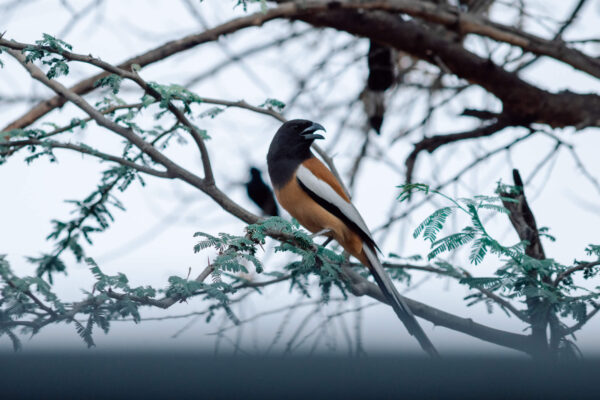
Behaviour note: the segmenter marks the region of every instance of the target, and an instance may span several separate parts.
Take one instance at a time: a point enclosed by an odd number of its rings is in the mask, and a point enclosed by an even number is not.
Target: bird
[[[245,185],[247,190],[248,197],[261,209],[264,216],[279,216],[278,208],[272,191],[269,187],[263,180],[261,171],[255,167],[251,167],[249,171],[251,178]]]
[[[394,84],[395,78],[395,70],[393,56],[393,50],[389,47],[379,44],[371,39],[367,59],[369,74],[367,80],[367,84],[360,97],[369,120],[369,124],[375,131],[378,135],[380,133],[385,111],[385,97],[384,92]]]
[[[368,60],[369,74],[367,81],[368,88],[375,91],[384,91],[390,88],[393,84],[395,80],[395,72],[393,56],[393,52],[391,48],[371,40],[367,60]]]
[[[304,227],[315,234],[324,234],[334,239],[349,253],[367,267],[394,310],[411,335],[415,336],[422,348],[432,357],[438,357],[437,351],[419,324],[403,298],[397,291],[389,276],[385,271],[377,255],[378,247],[361,215],[351,202],[342,185],[332,172],[312,153],[311,146],[315,140],[325,138],[316,131],[326,131],[322,125],[308,120],[296,119],[283,123],[272,139],[267,155],[268,172],[279,204]]]

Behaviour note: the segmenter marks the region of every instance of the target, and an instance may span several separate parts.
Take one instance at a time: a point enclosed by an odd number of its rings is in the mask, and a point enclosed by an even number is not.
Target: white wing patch
[[[326,182],[317,177],[307,168],[301,164],[296,172],[297,179],[312,192],[327,202],[338,208],[347,218],[358,226],[367,236],[373,240],[370,232],[366,224],[358,211],[353,204],[347,201],[343,198]]]

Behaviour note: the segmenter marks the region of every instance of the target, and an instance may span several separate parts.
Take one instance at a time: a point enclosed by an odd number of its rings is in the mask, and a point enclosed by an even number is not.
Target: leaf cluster
[[[477,290],[464,299],[469,300],[468,306],[484,301],[491,308],[491,300],[486,293],[496,293],[508,300],[518,300],[524,302],[528,299],[537,299],[542,308],[526,310],[530,319],[537,313],[555,312],[564,317],[570,317],[579,322],[585,322],[588,307],[597,308],[596,300],[600,297],[600,291],[590,291],[574,284],[573,273],[579,270],[583,271],[583,279],[589,279],[596,276],[600,269],[594,262],[574,260],[574,265],[565,265],[551,258],[537,259],[530,256],[526,253],[528,242],[524,241],[508,246],[502,244],[489,234],[482,221],[482,212],[509,215],[509,211],[501,203],[520,201],[512,197],[507,197],[507,193],[512,194],[522,193],[522,188],[499,183],[496,196],[476,196],[472,198],[451,198],[422,184],[414,184],[401,186],[400,200],[406,200],[415,192],[441,196],[448,201],[449,205],[439,208],[422,221],[412,233],[415,238],[422,237],[431,244],[427,259],[431,260],[465,247],[469,247],[469,262],[474,265],[480,264],[488,254],[494,254],[500,262],[493,277],[474,277],[448,264],[450,275],[459,278],[459,282]],[[458,232],[438,238],[450,217],[457,214],[465,215],[468,223]],[[600,260],[600,246],[590,245],[586,249],[587,256],[597,256]],[[540,228],[539,235],[554,241],[547,228]]]
[[[261,8],[262,12],[266,12],[267,8],[266,0],[236,0],[237,2],[234,7],[234,8],[240,6],[243,8],[244,12],[247,12],[248,8],[248,5],[254,3],[260,3]]]
[[[122,77],[115,74],[111,74],[101,78],[94,83],[94,87],[106,87],[110,88],[113,94],[115,95],[119,93],[121,84],[123,79]]]
[[[38,60],[42,61],[43,64],[49,66],[46,76],[50,79],[65,75],[68,75],[69,71],[68,61],[62,56],[60,56],[61,53],[72,50],[72,46],[67,43],[48,34],[44,33],[43,35],[43,39],[35,41],[36,46],[29,46],[22,50],[22,53],[26,55],[25,61],[29,63]]]

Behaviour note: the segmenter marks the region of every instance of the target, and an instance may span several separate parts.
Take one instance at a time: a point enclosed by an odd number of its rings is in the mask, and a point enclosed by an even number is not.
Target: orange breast
[[[328,229],[332,231],[329,235],[339,242],[345,250],[363,262],[364,256],[362,253],[362,241],[359,236],[347,227],[345,223],[315,202],[299,185],[295,175],[291,179],[284,187],[275,190],[276,197],[283,208],[287,210],[302,225],[313,233],[318,232],[324,229]]]

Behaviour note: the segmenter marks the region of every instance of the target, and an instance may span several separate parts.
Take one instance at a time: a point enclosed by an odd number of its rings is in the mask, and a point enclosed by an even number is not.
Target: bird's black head
[[[321,130],[325,131],[323,126],[308,120],[297,119],[286,122],[282,125],[277,132],[270,146],[269,153],[278,153],[285,156],[294,158],[301,157],[310,152],[310,147],[315,139],[323,139],[325,138],[321,135],[314,132]]]
[[[250,170],[250,174],[252,178],[260,178],[261,176],[261,172],[258,168],[254,167],[251,167]]]
[[[291,139],[296,138],[300,138],[304,141],[310,141],[311,144],[314,139],[325,139],[322,135],[313,133],[319,130],[325,131],[325,128],[321,125],[312,121],[299,119],[294,119],[296,120],[291,120],[283,124],[280,128],[277,133],[284,131],[286,136]]]
[[[325,131],[324,127],[317,123],[307,120],[298,119],[288,121],[281,126],[276,133],[271,143],[267,156],[267,160],[269,169],[269,173],[274,184],[295,171],[295,170],[301,162],[313,156],[310,150],[310,147],[315,139],[325,139],[322,135],[315,133],[320,130]]]

